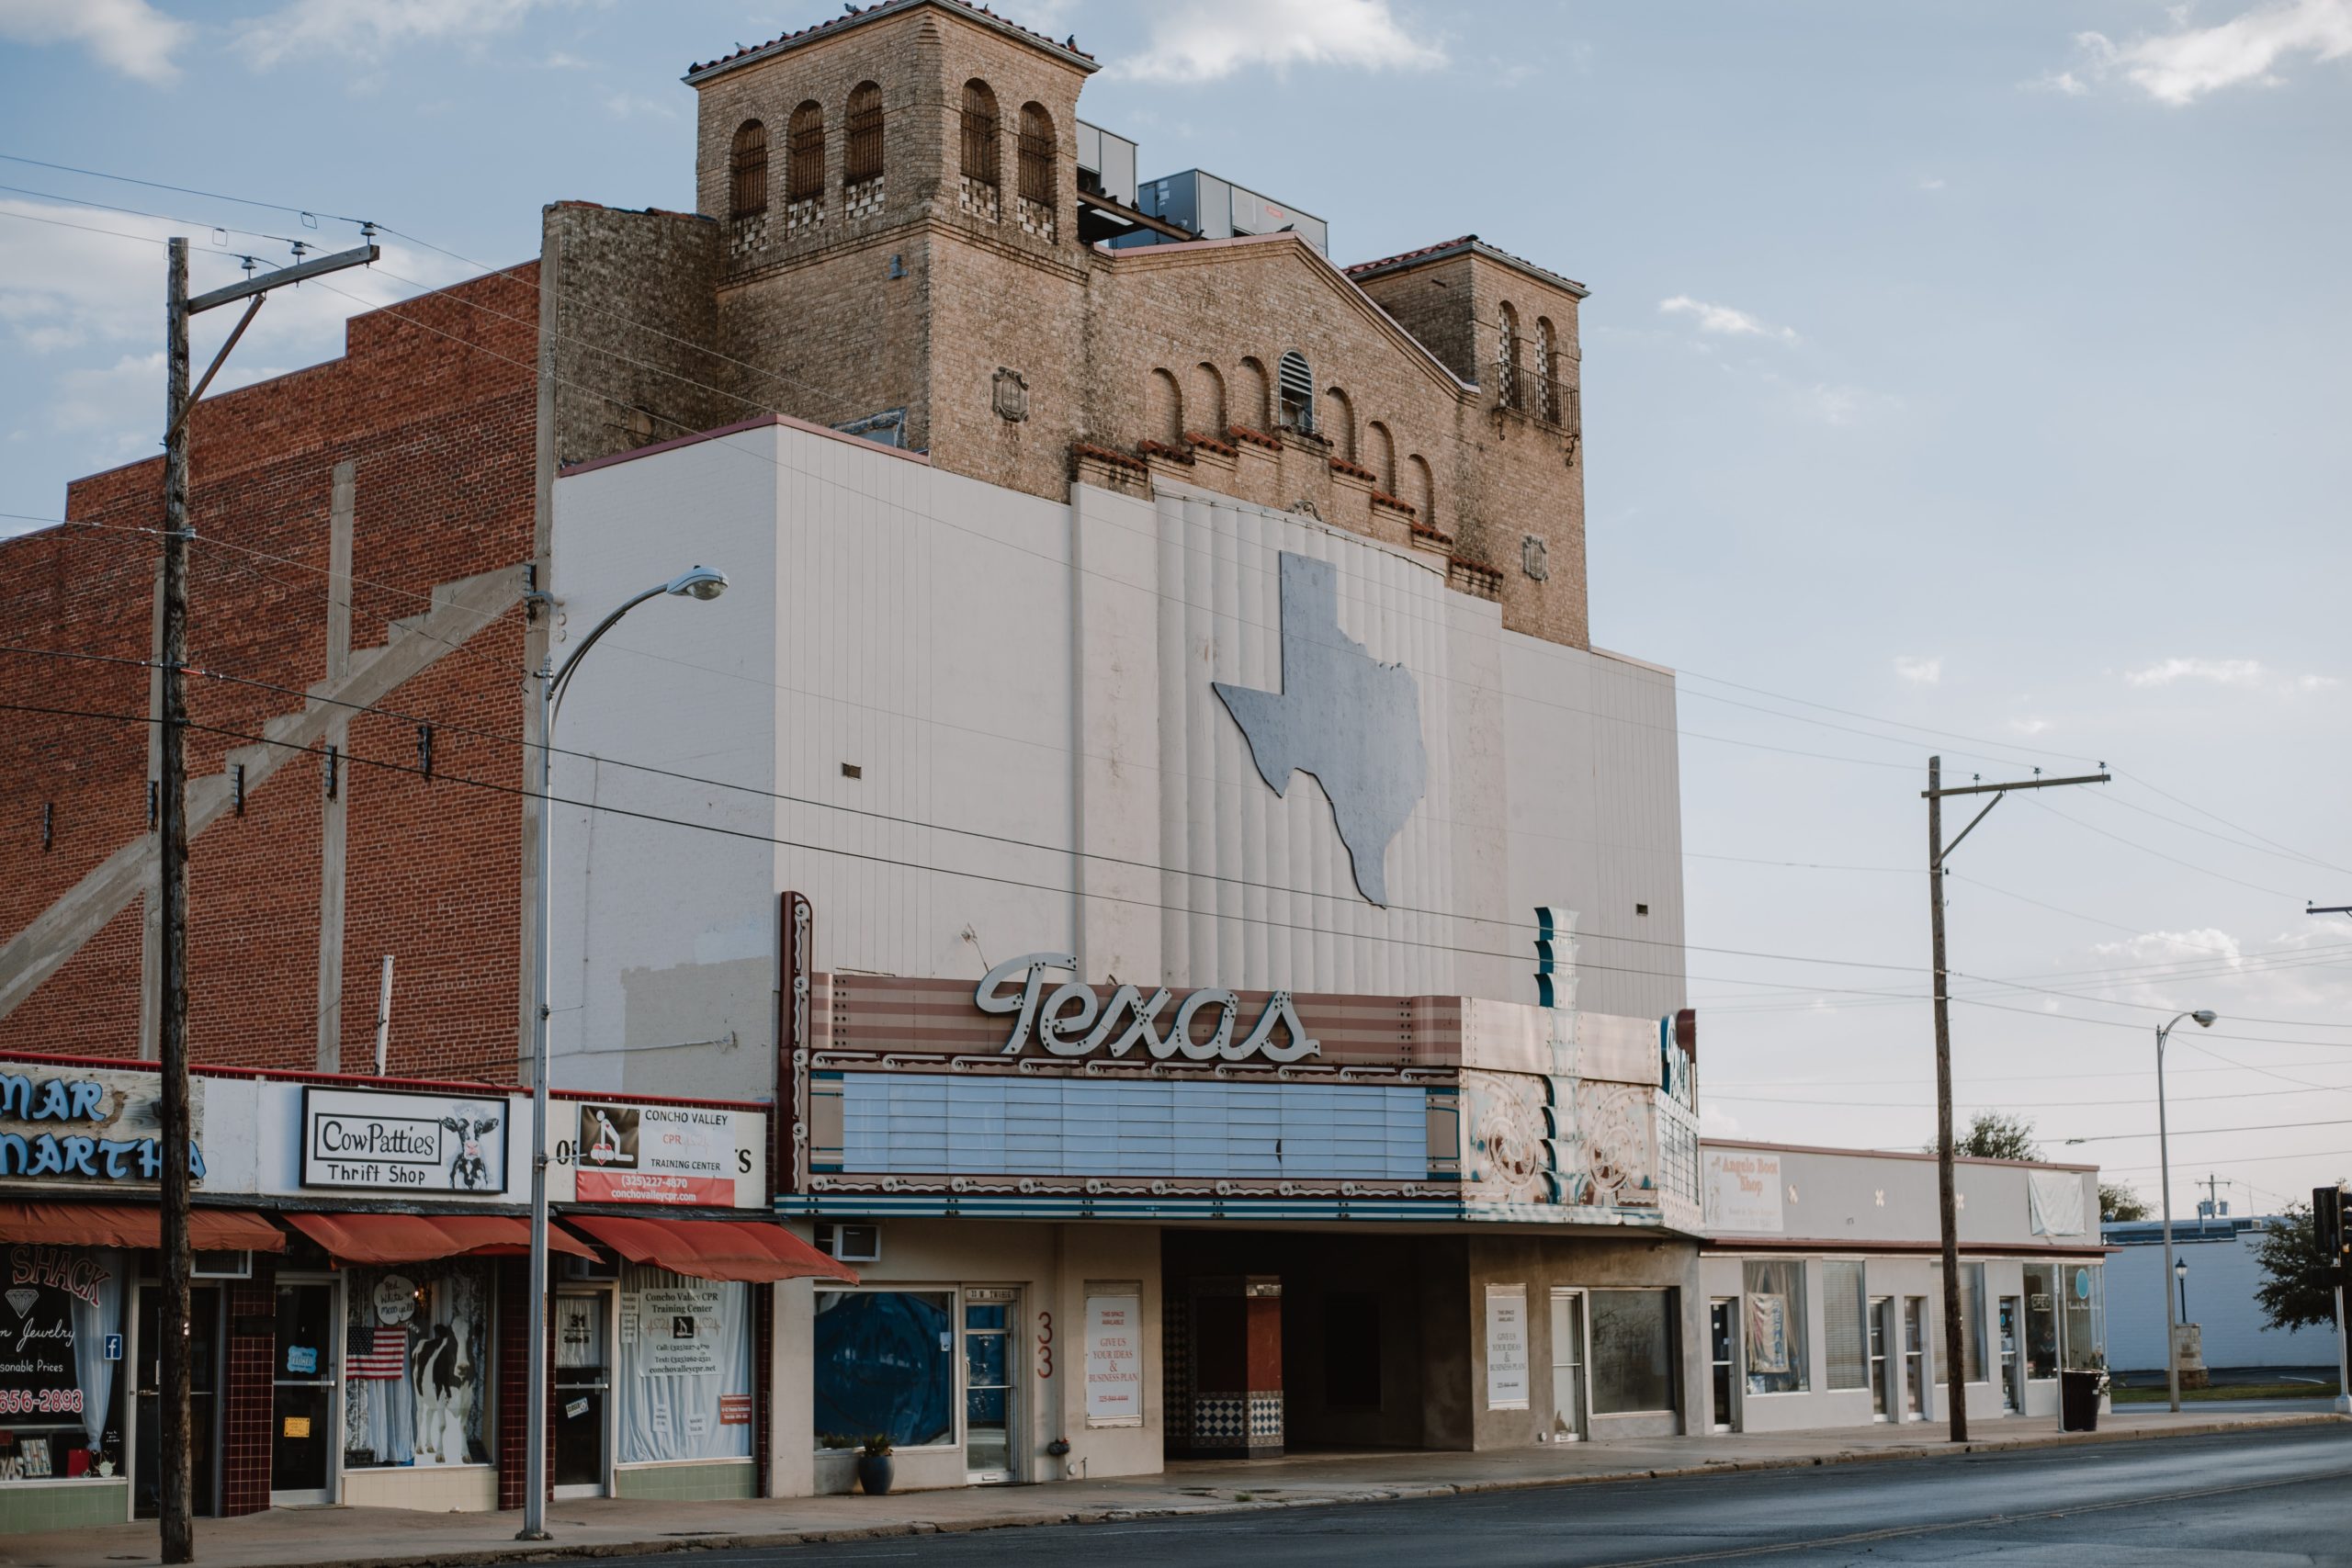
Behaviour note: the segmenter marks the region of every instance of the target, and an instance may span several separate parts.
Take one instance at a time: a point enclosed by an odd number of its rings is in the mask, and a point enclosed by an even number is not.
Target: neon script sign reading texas
[[[82,1178],[92,1181],[160,1179],[162,1163],[157,1139],[97,1137],[68,1131],[51,1132],[44,1129],[29,1134],[0,1130],[0,1176]],[[120,1106],[108,1104],[116,1092],[94,1079],[44,1078],[0,1073],[0,1121],[34,1124],[48,1122],[108,1126],[119,1120]],[[192,1139],[187,1152],[192,1178],[201,1180],[205,1169],[200,1151]]]
[[[1156,1022],[1172,998],[1163,987],[1146,998],[1136,986],[1121,985],[1104,1000],[1091,985],[1073,980],[1045,993],[1045,971],[1076,969],[1073,954],[1035,953],[1015,957],[990,969],[977,987],[975,1004],[986,1013],[1015,1015],[1002,1055],[1018,1055],[1032,1037],[1050,1055],[1076,1057],[1104,1050],[1113,1057],[1123,1057],[1140,1045],[1154,1060],[1240,1061],[1257,1055],[1279,1064],[1319,1054],[1319,1043],[1306,1035],[1286,990],[1272,992],[1251,1029],[1238,1040],[1234,1036],[1241,1003],[1233,991],[1211,987],[1192,991],[1177,1008],[1164,1035]],[[1214,1013],[1215,1025],[1205,1038],[1195,1038],[1195,1021],[1203,1012]],[[1023,976],[1017,989],[1004,988],[1015,976]],[[1273,1041],[1277,1027],[1283,1032],[1283,1043]]]

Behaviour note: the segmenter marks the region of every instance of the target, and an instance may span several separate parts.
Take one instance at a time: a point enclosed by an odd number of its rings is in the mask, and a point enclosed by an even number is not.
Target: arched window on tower
[[[767,137],[763,123],[756,119],[745,121],[733,135],[730,155],[730,215],[735,218],[748,218],[764,213],[768,208]]]
[[[1333,454],[1345,461],[1355,462],[1357,456],[1355,423],[1351,403],[1346,392],[1339,387],[1330,387],[1324,395],[1323,434],[1333,443]]]
[[[860,199],[859,186],[882,179],[885,169],[884,118],[881,89],[870,80],[854,86],[847,99],[845,118],[844,203],[854,209]]]
[[[824,117],[822,107],[813,100],[803,102],[793,113],[787,126],[787,222],[793,229],[822,222],[826,180]]]
[[[1267,430],[1269,422],[1269,379],[1263,364],[1253,356],[1245,356],[1239,363],[1238,373],[1232,386],[1228,408],[1233,423],[1252,428],[1262,434]]]
[[[1227,424],[1224,379],[1214,365],[1203,361],[1196,367],[1191,381],[1191,400],[1195,428],[1219,441],[1226,440]]]
[[[1498,361],[1498,400],[1501,406],[1525,411],[1527,405],[1522,381],[1521,351],[1519,321],[1514,308],[1506,301],[1499,306],[1500,320]]]
[[[1537,419],[1548,424],[1558,424],[1561,419],[1561,401],[1558,391],[1557,349],[1555,327],[1548,317],[1539,317],[1536,324],[1534,374],[1534,412]]]
[[[974,78],[964,85],[961,114],[959,209],[995,221],[1001,217],[998,111],[996,96],[985,82]]]
[[[1278,363],[1280,404],[1279,422],[1283,427],[1310,434],[1315,430],[1313,378],[1311,369],[1304,356],[1295,350],[1284,352]]]
[[[1417,522],[1423,527],[1436,529],[1440,527],[1436,515],[1433,474],[1427,461],[1417,453],[1407,458],[1408,493],[1403,498],[1417,510]]]
[[[1018,145],[1018,189],[1021,223],[1023,231],[1051,242],[1056,233],[1057,182],[1056,132],[1052,119],[1041,105],[1030,101],[1021,109]]]
[[[1148,389],[1146,415],[1147,439],[1173,448],[1181,448],[1184,443],[1183,406],[1182,393],[1175,377],[1165,368],[1155,368],[1150,374]]]

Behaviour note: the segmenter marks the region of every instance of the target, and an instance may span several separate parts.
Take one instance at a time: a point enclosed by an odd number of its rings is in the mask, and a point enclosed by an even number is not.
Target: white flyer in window
[[[1141,1314],[1139,1295],[1089,1295],[1086,1300],[1085,1358],[1086,1418],[1090,1426],[1140,1425],[1142,1421]]]
[[[1487,1405],[1490,1409],[1529,1409],[1530,1393],[1530,1358],[1525,1285],[1488,1285],[1486,1290],[1486,1344]]]
[[[652,1289],[636,1293],[641,1343],[639,1363],[639,1376],[700,1375],[719,1373],[721,1292],[714,1287]]]

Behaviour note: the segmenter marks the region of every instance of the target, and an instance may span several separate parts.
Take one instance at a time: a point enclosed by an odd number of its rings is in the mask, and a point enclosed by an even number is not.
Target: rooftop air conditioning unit
[[[819,1223],[815,1228],[817,1249],[828,1256],[843,1262],[874,1262],[879,1259],[879,1226],[872,1224],[850,1224]]]

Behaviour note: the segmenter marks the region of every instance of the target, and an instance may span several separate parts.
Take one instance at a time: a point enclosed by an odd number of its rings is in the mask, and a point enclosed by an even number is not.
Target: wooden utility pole
[[[189,1240],[191,1125],[187,1004],[187,859],[186,792],[187,544],[193,536],[189,522],[189,414],[273,288],[378,259],[374,243],[277,271],[190,299],[187,239],[174,236],[167,245],[167,395],[162,569],[161,724],[158,794],[160,954],[159,961],[163,1292],[159,1310],[158,1506],[162,1562],[176,1564],[194,1562],[189,1372],[192,1253]],[[251,301],[195,390],[189,390],[189,323],[193,314],[240,299]]]
[[[175,237],[168,244],[167,319],[167,427],[162,573],[161,717],[159,799],[160,1014],[163,1299],[160,1306],[159,1504],[162,1562],[188,1563],[194,1559],[190,1450],[189,1326],[192,1261],[189,1235],[191,1120],[187,1030],[185,754],[187,636],[186,552],[188,526],[189,321],[187,241]]]
[[[1940,784],[1940,756],[1929,759],[1926,797],[1928,819],[1933,993],[1939,1131],[1938,1145],[1939,1223],[1945,1350],[1945,1383],[1951,1442],[1968,1440],[1965,1402],[1965,1355],[1960,1288],[1956,1220],[1955,1149],[1943,884],[1945,861],[2007,792],[2109,781],[2109,773],[1991,784],[1978,784],[1945,788]],[[1949,846],[1943,842],[1940,803],[1946,795],[1988,795],[1992,797]]]

